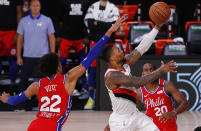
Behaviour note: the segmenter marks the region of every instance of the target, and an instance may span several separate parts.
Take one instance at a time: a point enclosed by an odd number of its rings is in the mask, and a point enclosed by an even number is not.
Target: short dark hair
[[[194,131],[201,131],[201,126],[200,126],[196,128],[195,127]]]
[[[39,64],[39,69],[42,74],[49,77],[55,74],[56,74],[59,63],[59,56],[55,53],[49,53],[45,55],[40,59]]]
[[[110,46],[106,46],[103,50],[101,56],[101,57],[104,61],[108,63],[111,55],[112,53],[112,48],[115,46],[113,45],[108,45]]]

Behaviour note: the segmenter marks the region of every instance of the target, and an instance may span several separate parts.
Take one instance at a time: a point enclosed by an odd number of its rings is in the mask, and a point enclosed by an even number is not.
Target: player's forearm
[[[25,92],[23,92],[17,95],[13,96],[12,96],[7,99],[7,103],[10,105],[16,106],[17,105],[27,100],[28,100],[28,99],[25,94]]]
[[[50,50],[53,54],[55,51],[55,40],[56,42],[54,35],[55,34],[51,34],[49,37]]]
[[[176,109],[172,111],[175,113],[176,114],[174,115],[179,114],[183,112],[189,108],[189,103],[185,100],[186,101],[182,101]]]
[[[143,39],[140,43],[135,49],[137,49],[140,53],[142,56],[147,50],[148,52],[148,50],[151,46],[153,42],[159,31],[160,27],[159,26],[155,26],[151,31],[151,32],[148,33]]]
[[[90,51],[87,56],[81,63],[86,69],[90,66],[94,59],[95,61],[96,57],[97,59],[100,53],[101,53],[104,48],[105,45],[109,39],[110,38],[106,35],[104,35],[96,44]]]
[[[17,57],[19,58],[23,57],[21,55],[22,51],[23,39],[23,37],[22,36],[18,36],[17,43]]]
[[[155,71],[150,74],[143,76],[137,79],[134,77],[132,77],[133,81],[133,85],[137,87],[142,86],[150,82],[155,80],[160,77],[160,75],[164,72],[162,68],[161,67],[159,68]]]

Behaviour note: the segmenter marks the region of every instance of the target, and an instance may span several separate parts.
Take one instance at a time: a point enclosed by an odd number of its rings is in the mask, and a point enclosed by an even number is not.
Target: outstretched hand
[[[125,20],[127,19],[126,15],[124,15],[118,19],[113,25],[112,23],[111,29],[110,27],[109,31],[113,32],[117,31],[119,27],[123,25]]]
[[[10,96],[10,94],[8,93],[3,92],[2,95],[1,97],[0,95],[0,101],[4,102],[2,103],[7,103],[7,101]]]
[[[178,72],[174,69],[177,69],[179,67],[174,65],[177,63],[173,61],[175,60],[172,60],[167,63],[165,64],[162,60],[161,62],[161,66],[163,70],[163,72],[167,73],[168,72]]]

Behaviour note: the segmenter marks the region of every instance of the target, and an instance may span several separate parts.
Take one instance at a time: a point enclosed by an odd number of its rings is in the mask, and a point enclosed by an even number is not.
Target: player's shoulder
[[[173,82],[168,80],[169,81],[165,81],[165,87],[171,86],[175,84]]]
[[[123,74],[120,70],[115,69],[111,68],[108,68],[105,74],[105,79],[112,78],[120,75]]]
[[[164,89],[165,87],[165,90],[167,93],[177,90],[177,88],[173,82],[171,81],[166,81],[165,84]]]

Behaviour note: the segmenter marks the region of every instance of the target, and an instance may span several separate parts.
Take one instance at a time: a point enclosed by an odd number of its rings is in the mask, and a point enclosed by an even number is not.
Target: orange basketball
[[[163,2],[157,2],[155,3],[150,7],[149,12],[149,16],[150,18],[154,23],[159,25],[168,21],[170,17],[171,13],[170,7],[165,3]]]

